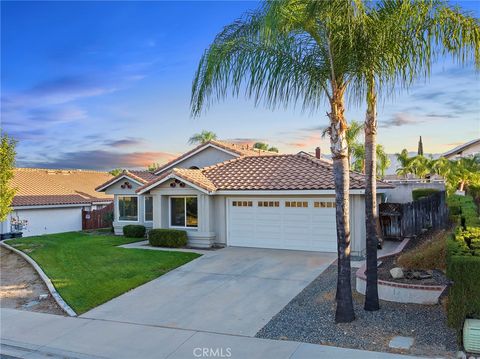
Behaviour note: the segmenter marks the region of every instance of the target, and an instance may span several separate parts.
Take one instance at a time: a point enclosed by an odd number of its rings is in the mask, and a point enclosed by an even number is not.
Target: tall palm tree
[[[203,130],[199,133],[197,133],[193,135],[189,138],[188,143],[191,144],[202,144],[208,142],[212,140],[216,140],[217,136],[214,132],[210,131]]]
[[[432,61],[439,53],[451,53],[458,62],[465,63],[474,55],[478,66],[480,55],[480,31],[477,19],[464,14],[457,8],[453,8],[441,0],[418,1],[402,0],[388,0],[371,3],[370,7],[364,8],[363,19],[355,43],[358,47],[352,60],[357,73],[353,81],[355,85],[353,87],[358,95],[365,94],[367,107],[365,121],[365,147],[366,157],[365,166],[366,178],[365,201],[366,205],[367,267],[366,273],[367,277],[365,310],[379,310],[377,279],[377,233],[375,224],[377,216],[376,195],[376,173],[377,99],[379,90],[388,95],[410,85],[418,77],[428,75]]]
[[[193,115],[197,115],[214,100],[223,99],[229,94],[236,96],[245,90],[246,96],[254,99],[256,104],[262,102],[272,108],[300,103],[304,109],[318,110],[326,98],[331,111],[327,114],[330,123],[329,130],[335,184],[338,261],[337,302],[335,318],[337,322],[349,322],[355,319],[351,289],[349,208],[349,179],[348,148],[346,138],[347,122],[345,116],[345,100],[354,48],[354,25],[357,20],[358,6],[362,6],[360,2],[339,0],[321,1],[295,0],[268,1],[259,10],[248,14],[227,26],[220,32],[201,58],[193,84],[191,105]]]

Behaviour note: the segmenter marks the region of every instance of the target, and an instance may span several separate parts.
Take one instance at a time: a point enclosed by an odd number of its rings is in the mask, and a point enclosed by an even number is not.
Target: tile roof
[[[330,162],[302,155],[272,155],[270,156],[247,156],[234,159],[215,165],[195,170],[175,169],[138,189],[138,193],[172,173],[209,191],[230,190],[334,190],[334,183],[333,166]],[[363,174],[350,171],[350,189],[363,189],[365,184],[365,178]],[[377,180],[377,188],[393,188],[388,184]]]
[[[84,170],[64,170],[32,168],[15,168],[14,175],[11,184],[17,191],[13,201],[13,206],[23,206],[65,204],[101,202],[113,200],[112,196],[101,193],[95,192],[95,187],[100,183],[104,182],[112,177],[109,173],[96,171]]]
[[[224,141],[216,140],[212,140],[205,143],[201,144],[179,156],[170,161],[156,169],[154,172],[158,174],[168,168],[173,164],[183,159],[187,158],[193,154],[200,149],[209,145],[213,145],[217,147],[221,148],[227,151],[232,152],[240,156],[249,156],[270,155],[274,155],[277,153],[256,149],[247,145],[237,144]]]
[[[151,172],[146,170],[123,170],[121,173],[105,182],[95,188],[95,191],[99,191],[98,190],[114,183],[119,179],[123,177],[123,176],[127,176],[143,184],[145,184],[153,180],[159,178]]]

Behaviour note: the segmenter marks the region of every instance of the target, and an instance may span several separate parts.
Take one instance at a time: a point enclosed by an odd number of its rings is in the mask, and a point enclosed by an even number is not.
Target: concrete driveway
[[[224,249],[209,252],[197,259],[169,273],[116,298],[84,314],[80,317],[183,329],[249,336],[253,336],[293,298],[336,259],[336,253],[326,253],[229,247]]]

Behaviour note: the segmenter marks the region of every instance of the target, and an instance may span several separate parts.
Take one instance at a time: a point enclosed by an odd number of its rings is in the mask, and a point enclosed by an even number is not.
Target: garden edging
[[[63,311],[68,315],[72,317],[76,317],[77,315],[75,311],[67,304],[61,296],[56,290],[50,279],[36,262],[29,256],[23,252],[13,247],[2,241],[0,244],[1,245],[9,250],[10,250],[19,255],[23,258],[34,268],[41,278],[46,285],[50,293],[54,299]]]
[[[402,303],[429,304],[438,304],[438,299],[447,286],[431,286],[393,282],[382,280],[378,280],[378,290],[379,298],[383,300]],[[365,294],[366,288],[366,277],[365,273],[366,269],[366,262],[356,271],[356,291],[362,294]],[[410,238],[405,238],[399,246],[393,251],[378,258],[379,259],[392,256],[398,254],[403,250],[410,240]]]

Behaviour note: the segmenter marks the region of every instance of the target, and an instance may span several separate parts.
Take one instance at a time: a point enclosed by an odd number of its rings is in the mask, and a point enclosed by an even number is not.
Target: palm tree
[[[464,191],[465,187],[473,184],[480,185],[480,155],[476,155],[467,157],[463,157],[455,161],[451,161],[451,168],[447,177],[447,180],[450,184],[449,188],[452,192],[458,189],[460,191]]]
[[[274,152],[278,153],[279,152],[278,148],[271,146],[270,146],[266,143],[260,142],[256,142],[253,146],[253,148],[258,149],[265,151]]]
[[[400,153],[396,153],[395,155],[397,160],[401,165],[401,167],[407,167],[410,159],[408,151],[405,149],[403,149]]]
[[[451,53],[459,63],[467,63],[473,53],[478,66],[480,56],[478,20],[462,13],[459,9],[450,7],[442,0],[420,1],[396,0],[388,1],[372,2],[372,7],[364,8],[363,19],[355,43],[358,47],[354,52],[355,56],[352,60],[356,73],[353,86],[357,94],[365,94],[367,106],[365,121],[365,145],[366,159],[365,163],[366,181],[365,197],[366,207],[367,253],[367,280],[365,306],[366,310],[379,310],[377,280],[377,234],[375,225],[377,216],[376,205],[376,171],[377,99],[379,88],[388,95],[399,89],[407,87],[418,77],[429,74],[431,62],[440,53]]]
[[[290,0],[268,1],[259,10],[248,14],[222,29],[200,60],[193,84],[191,105],[193,115],[197,115],[214,100],[224,99],[229,94],[236,96],[245,90],[246,96],[254,99],[256,104],[263,102],[267,107],[276,108],[280,105],[301,104],[304,109],[318,110],[324,99],[328,100],[330,111],[327,116],[330,122],[329,131],[335,183],[338,262],[336,322],[349,322],[355,319],[351,287],[349,208],[349,177],[348,148],[346,139],[347,123],[345,116],[345,97],[349,82],[348,75],[354,48],[354,25],[357,20],[359,3],[339,0],[324,1]]]
[[[385,176],[385,172],[390,166],[391,162],[389,157],[387,153],[386,153],[383,145],[377,144],[376,149],[377,165],[377,169],[376,173],[378,178],[384,178]]]
[[[216,140],[217,136],[214,132],[210,131],[203,130],[199,133],[197,133],[190,137],[188,141],[189,144],[202,144],[208,142],[212,140]]]

